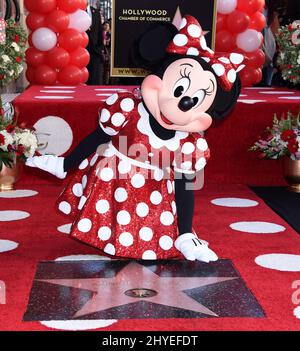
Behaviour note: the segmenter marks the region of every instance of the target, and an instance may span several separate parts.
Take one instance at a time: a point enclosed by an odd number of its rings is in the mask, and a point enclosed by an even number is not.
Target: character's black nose
[[[183,111],[184,112],[185,112],[191,109],[195,105],[194,100],[190,97],[186,96],[184,97],[180,100],[178,105],[179,109]]]

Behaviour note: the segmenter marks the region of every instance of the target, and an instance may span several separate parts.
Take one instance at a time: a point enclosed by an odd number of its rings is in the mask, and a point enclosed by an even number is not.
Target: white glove
[[[181,235],[176,239],[175,244],[176,249],[180,251],[184,256],[188,260],[193,261],[197,260],[202,261],[207,263],[211,261],[217,261],[218,257],[212,250],[208,248],[208,242],[199,239],[195,234],[191,233],[186,233]]]
[[[64,157],[60,157],[52,155],[45,155],[41,156],[35,156],[27,159],[25,164],[30,167],[33,167],[41,169],[50,173],[54,175],[58,178],[63,179],[65,178],[67,174],[68,173],[64,171]]]

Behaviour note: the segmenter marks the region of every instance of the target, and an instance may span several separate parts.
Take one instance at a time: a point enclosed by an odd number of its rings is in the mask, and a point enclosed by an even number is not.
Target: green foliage
[[[7,85],[12,81],[17,79],[22,71],[24,62],[26,46],[27,36],[26,31],[18,24],[14,20],[10,19],[7,21],[6,36],[6,44],[0,44],[0,87],[3,87]]]
[[[279,54],[277,59],[277,63],[282,71],[282,78],[294,84],[300,84],[300,24],[294,23],[289,25],[280,27],[279,31],[276,37],[279,48]]]

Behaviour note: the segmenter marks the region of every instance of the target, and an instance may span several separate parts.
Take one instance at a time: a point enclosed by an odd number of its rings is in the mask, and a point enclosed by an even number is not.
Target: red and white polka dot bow
[[[237,77],[237,73],[245,67],[243,63],[244,59],[244,55],[237,53],[216,53],[207,46],[202,28],[197,20],[192,16],[186,15],[182,20],[179,32],[175,36],[168,46],[166,50],[169,53],[186,55],[199,56],[211,65],[211,66],[218,78],[219,83],[224,90],[229,91],[232,87]]]
[[[6,42],[6,29],[7,25],[6,21],[2,18],[0,18],[0,44],[5,44]]]

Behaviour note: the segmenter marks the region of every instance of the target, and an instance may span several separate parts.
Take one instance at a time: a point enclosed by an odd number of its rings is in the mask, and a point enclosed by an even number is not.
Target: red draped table
[[[281,163],[274,160],[258,160],[254,154],[247,151],[264,129],[271,124],[275,113],[279,116],[288,111],[295,113],[299,112],[300,95],[299,91],[280,88],[244,88],[235,108],[229,117],[223,121],[217,123],[207,131],[206,135],[211,151],[211,158],[207,165],[205,173],[207,182],[240,183],[254,185],[279,185],[284,184],[281,169]],[[39,140],[44,146],[43,152],[64,155],[69,152],[85,137],[96,128],[98,121],[98,112],[106,98],[115,92],[127,90],[132,91],[137,87],[131,86],[88,86],[66,87],[53,87],[33,86],[28,89],[14,101],[14,105],[18,112],[19,118],[19,123],[25,122],[27,126],[34,126],[39,136]]]

